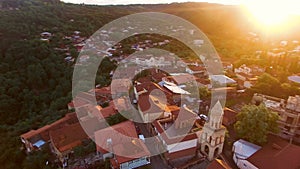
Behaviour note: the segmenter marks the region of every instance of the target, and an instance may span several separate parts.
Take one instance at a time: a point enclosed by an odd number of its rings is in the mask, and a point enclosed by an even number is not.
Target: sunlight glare
[[[252,0],[250,1],[244,1],[244,3],[243,4],[250,13],[258,23],[261,26],[265,28],[269,28],[277,26],[281,26],[286,23],[291,15],[300,15],[300,10],[296,7],[300,7],[300,1],[294,0],[264,0]]]

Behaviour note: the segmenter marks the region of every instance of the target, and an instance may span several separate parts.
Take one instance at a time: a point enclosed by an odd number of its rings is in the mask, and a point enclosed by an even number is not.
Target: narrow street
[[[163,158],[161,154],[157,155],[155,155],[150,157],[151,163],[151,168],[154,169],[172,169],[172,167],[168,166],[167,162]],[[158,154],[157,151],[158,153],[157,144],[159,143],[151,141],[146,139],[145,142],[151,154]],[[136,123],[135,124],[138,128],[139,131],[140,129],[140,133],[143,134],[145,138],[147,138],[152,137],[151,133],[146,129],[146,124]]]

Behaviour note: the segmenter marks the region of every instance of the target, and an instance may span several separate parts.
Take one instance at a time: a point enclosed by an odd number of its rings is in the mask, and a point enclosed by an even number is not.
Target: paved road
[[[166,161],[162,156],[161,154],[158,154],[158,150],[157,146],[159,144],[155,141],[151,141],[146,139],[146,142],[145,142],[151,154],[154,154],[154,156],[151,156],[150,161],[151,159],[151,168],[154,169],[172,169],[172,167],[168,166],[168,165]],[[137,126],[138,126],[140,133],[144,135],[145,138],[153,137],[150,132],[146,129],[146,124],[136,123],[134,124]]]

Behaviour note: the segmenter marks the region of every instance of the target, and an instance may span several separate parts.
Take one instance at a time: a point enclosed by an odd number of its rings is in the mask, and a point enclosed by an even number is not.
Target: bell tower
[[[226,129],[222,124],[223,116],[224,113],[223,108],[220,102],[218,101],[211,110],[210,112],[208,121],[204,124],[203,130],[200,141],[201,145],[201,152],[206,155],[208,160],[211,161],[215,158],[222,153],[223,146],[225,137],[225,133]]]

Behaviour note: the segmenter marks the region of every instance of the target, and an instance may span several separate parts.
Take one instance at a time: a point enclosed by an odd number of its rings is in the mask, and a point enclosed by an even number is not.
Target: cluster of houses
[[[116,45],[103,53],[124,66],[120,70],[114,72],[114,78],[110,86],[93,89],[87,92],[78,93],[68,105],[70,112],[77,111],[66,115],[62,119],[41,128],[24,133],[20,137],[28,153],[48,146],[61,163],[62,167],[68,166],[68,161],[75,147],[82,145],[87,140],[93,140],[96,144],[97,155],[102,159],[109,159],[112,168],[136,168],[151,164],[151,157],[153,152],[163,152],[164,159],[171,165],[177,159],[197,156],[201,163],[205,159],[211,161],[210,166],[218,166],[224,168],[230,168],[226,162],[216,158],[220,156],[224,146],[226,126],[230,126],[236,122],[236,112],[228,108],[223,108],[220,102],[216,101],[207,114],[201,114],[199,108],[201,101],[193,95],[190,86],[198,86],[205,87],[214,92],[225,91],[230,95],[238,92],[237,88],[242,89],[251,88],[257,82],[257,77],[264,73],[265,69],[258,66],[242,65],[234,70],[232,64],[223,64],[224,70],[234,72],[236,78],[231,78],[224,75],[209,75],[204,64],[195,61],[181,60],[166,56],[159,57],[150,55],[125,60],[123,55],[111,57],[123,47],[120,43]],[[233,144],[233,159],[239,168],[275,168],[283,164],[269,162],[272,158],[280,160],[288,158],[289,153],[299,156],[299,147],[271,135],[269,144],[263,147],[255,145],[244,140],[239,140]],[[280,117],[279,123],[281,130],[278,136],[300,144],[300,96],[291,96],[285,100],[255,93],[253,99],[254,104],[263,102],[268,108],[279,113]],[[134,51],[140,51],[157,45],[161,46],[169,43],[169,40],[153,43],[149,40],[131,46]],[[79,52],[85,44],[85,38],[80,37],[80,31],[75,31],[71,37],[64,37],[72,42]],[[109,126],[106,121],[115,115],[122,114],[123,111],[129,113],[128,120]],[[155,150],[149,148],[143,132],[148,132],[154,139]],[[140,131],[136,123],[131,120],[137,116],[145,125],[146,131]],[[131,75],[135,75],[145,69],[149,73],[132,81]],[[48,41],[53,34],[44,31],[41,35],[41,40]],[[90,55],[83,55],[79,58],[79,62],[85,62],[90,59]],[[299,167],[299,162],[293,160],[288,168]],[[203,40],[195,40],[194,44],[200,46],[204,44]],[[105,37],[110,31],[102,31],[100,35]],[[71,56],[67,56],[65,61],[75,61]],[[124,96],[130,91],[132,91],[130,98]],[[217,84],[223,87],[217,88],[211,84]],[[114,42],[104,41],[108,46]],[[133,105],[136,109],[137,113],[132,110]],[[163,69],[173,71],[167,73]],[[298,79],[293,76],[292,80]],[[282,42],[282,46],[287,45]],[[266,154],[269,159],[265,158]]]
[[[64,60],[67,62],[74,62],[75,60],[75,56],[71,56],[70,49],[70,45],[72,45],[78,51],[76,52],[80,52],[85,45],[86,43],[86,37],[82,37],[80,31],[75,31],[70,35],[72,36],[65,36],[62,38],[63,42],[69,42],[72,44],[65,43],[67,44],[62,43],[59,47],[54,48],[54,50],[61,51],[65,52],[65,56]],[[54,35],[53,33],[47,32],[42,32],[40,35],[40,39],[41,41],[50,42]]]
[[[150,164],[151,150],[147,147],[143,133],[139,130],[134,122],[130,120],[121,122],[109,127],[107,123],[107,119],[124,111],[129,111],[132,104],[136,107],[138,113],[133,116],[139,116],[146,126],[147,131],[155,138],[155,146],[157,151],[164,150],[164,156],[166,161],[170,162],[182,157],[193,157],[200,154],[202,160],[207,159],[211,162],[222,153],[224,143],[226,127],[223,125],[229,125],[235,122],[235,112],[227,108],[223,109],[219,101],[215,103],[208,116],[204,115],[200,116],[199,109],[194,108],[195,103],[200,104],[195,100],[191,99],[181,100],[182,95],[189,97],[190,93],[179,85],[187,85],[193,80],[190,74],[169,75],[156,69],[151,69],[149,76],[142,77],[133,82],[133,86],[128,85],[130,84],[129,79],[114,79],[111,86],[93,89],[87,92],[78,93],[76,97],[68,105],[70,111],[75,109],[77,112],[70,113],[61,119],[51,124],[38,129],[30,131],[21,135],[20,137],[28,153],[32,151],[38,150],[47,145],[60,162],[63,167],[66,167],[74,148],[91,139],[96,142],[97,156],[103,159],[109,159],[112,168],[136,168],[141,166]],[[123,94],[128,91],[133,87],[133,98],[128,100]],[[182,105],[181,102],[187,103]]]

